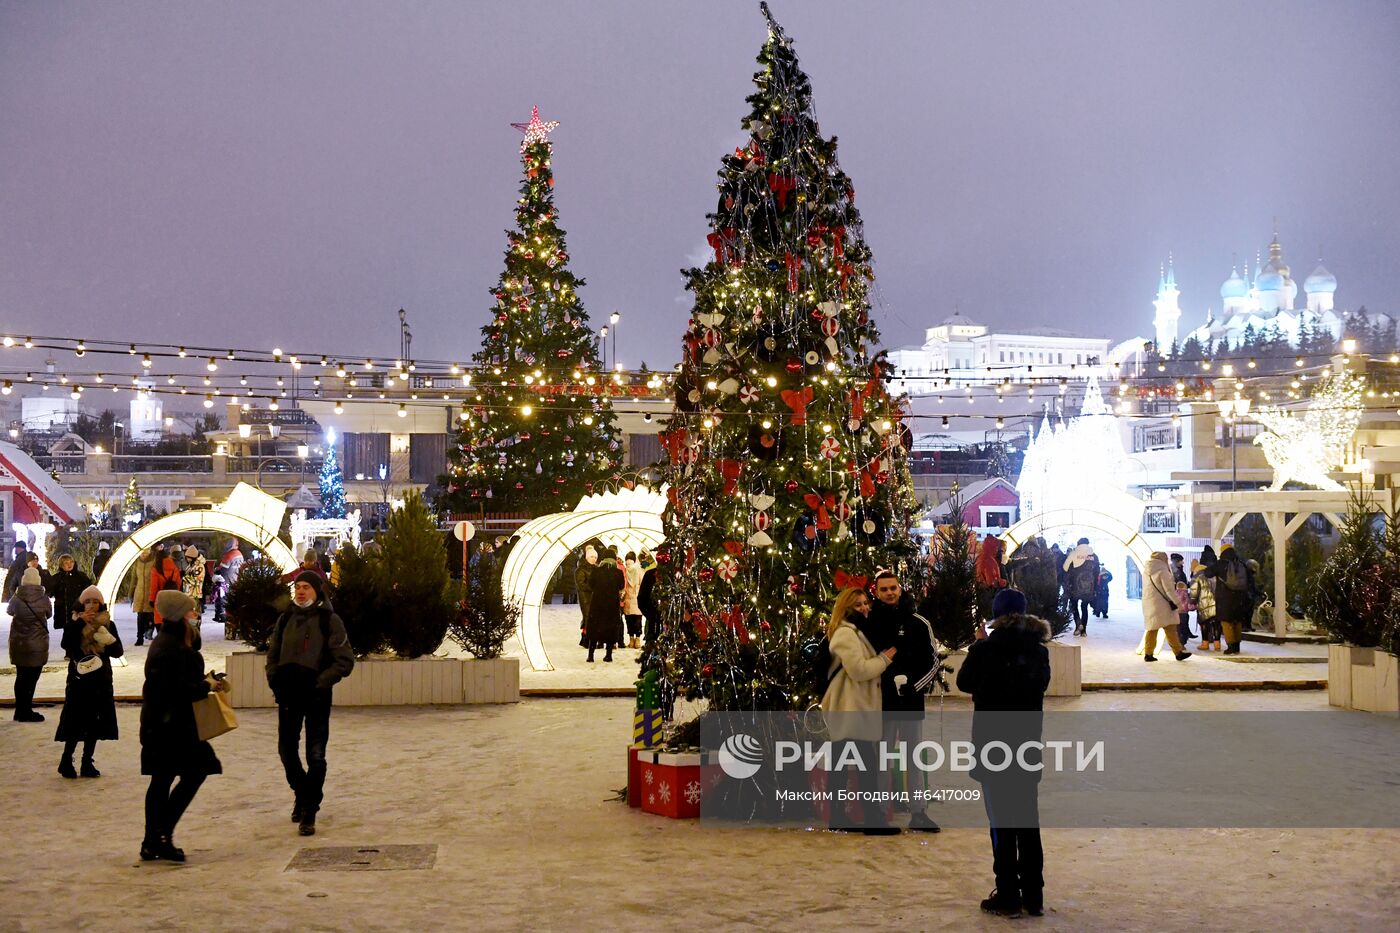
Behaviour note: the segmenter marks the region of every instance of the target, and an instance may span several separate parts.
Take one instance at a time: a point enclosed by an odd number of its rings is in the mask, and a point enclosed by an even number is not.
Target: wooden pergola
[[[1259,514],[1264,520],[1272,538],[1274,553],[1274,595],[1273,615],[1275,635],[1285,635],[1287,622],[1286,555],[1287,540],[1314,514],[1320,514],[1338,528],[1354,494],[1350,490],[1329,491],[1310,489],[1287,490],[1247,490],[1183,494],[1176,497],[1178,502],[1198,508],[1209,516],[1211,545],[1219,552],[1223,539],[1248,514]],[[1362,492],[1367,502],[1375,502],[1374,489],[1366,488]]]

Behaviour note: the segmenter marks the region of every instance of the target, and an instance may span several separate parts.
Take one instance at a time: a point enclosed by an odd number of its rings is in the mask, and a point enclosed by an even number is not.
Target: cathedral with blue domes
[[[1206,309],[1205,322],[1183,335],[1179,333],[1180,296],[1171,262],[1162,271],[1154,304],[1154,325],[1156,344],[1163,354],[1194,339],[1205,349],[1218,346],[1237,347],[1245,343],[1249,335],[1263,335],[1275,330],[1288,343],[1297,347],[1302,331],[1340,339],[1348,316],[1335,307],[1336,277],[1320,263],[1302,282],[1304,301],[1299,308],[1298,285],[1276,233],[1269,247],[1269,261],[1257,260],[1253,279],[1247,262],[1242,275],[1237,265],[1220,287],[1221,312],[1218,318],[1212,309]],[[1390,325],[1389,315],[1367,312],[1368,326]]]

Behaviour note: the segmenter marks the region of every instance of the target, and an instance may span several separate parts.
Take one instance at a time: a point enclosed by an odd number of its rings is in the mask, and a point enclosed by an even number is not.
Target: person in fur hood
[[[990,633],[980,627],[957,676],[957,687],[974,698],[972,741],[979,749],[991,741],[1005,742],[1013,749],[1041,738],[1041,714],[1044,694],[1051,680],[1047,644],[1052,636],[1048,622],[1027,613],[1026,597],[1015,589],[998,592],[993,604]],[[1020,916],[1023,910],[1035,917],[1043,914],[1043,851],[1039,831],[1038,798],[1039,771],[1012,767],[1000,772],[989,772],[977,766],[971,775],[983,784],[983,796],[989,819],[996,888],[981,904],[983,910],[1003,916]],[[1039,764],[1039,754],[1031,751],[1023,757],[1031,768]]]
[[[63,610],[65,618],[61,645],[69,661],[64,703],[55,739],[65,744],[58,770],[64,778],[101,777],[92,760],[97,740],[118,740],[118,726],[115,707],[111,658],[123,656],[124,648],[97,587],[90,585],[78,595],[77,605]],[[81,771],[74,772],[73,754],[79,742],[83,744]]]

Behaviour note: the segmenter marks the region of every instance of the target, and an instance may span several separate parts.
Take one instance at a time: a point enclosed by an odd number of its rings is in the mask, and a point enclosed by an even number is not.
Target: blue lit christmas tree
[[[347,512],[342,473],[336,453],[334,429],[328,429],[326,436],[325,454],[319,476],[319,494],[322,504],[315,517],[324,519],[344,519]]]

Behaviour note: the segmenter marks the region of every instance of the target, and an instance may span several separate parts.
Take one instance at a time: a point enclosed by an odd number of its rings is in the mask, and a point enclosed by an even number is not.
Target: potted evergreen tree
[[[379,603],[379,591],[376,579],[376,556],[363,553],[347,542],[335,554],[332,578],[333,588],[333,603],[345,626],[350,643],[357,657],[361,658],[385,651],[384,611]]]
[[[1396,612],[1400,607],[1400,543],[1399,512],[1385,513],[1385,531],[1377,531],[1375,508],[1360,495],[1354,495],[1340,530],[1340,538],[1332,553],[1305,590],[1303,603],[1306,614],[1330,635],[1328,658],[1329,704],[1341,707],[1376,712],[1400,712],[1400,678],[1396,654],[1398,647]]]
[[[501,588],[500,567],[496,561],[479,561],[476,566],[467,568],[464,584],[458,588],[461,595],[448,630],[449,638],[473,656],[463,661],[464,698],[466,703],[516,702],[519,698],[519,658],[501,658],[505,643],[517,630],[521,613],[519,600],[506,600]]]
[[[226,602],[226,616],[233,635],[254,650],[230,653],[226,661],[226,675],[231,683],[230,700],[235,707],[266,707],[276,705],[265,676],[265,653],[278,618],[290,603],[290,588],[281,579],[282,571],[268,559],[260,557],[244,561]]]
[[[337,688],[335,700],[338,705],[400,705],[461,704],[463,697],[461,661],[432,655],[442,643],[453,611],[442,537],[420,494],[409,492],[402,507],[390,513],[385,532],[379,536],[380,555],[361,563],[353,559],[337,573],[337,583],[350,586],[351,596],[341,595],[338,605],[355,617],[357,651],[377,647],[381,638],[393,655],[360,658],[350,676]],[[353,598],[368,601],[352,607]]]

